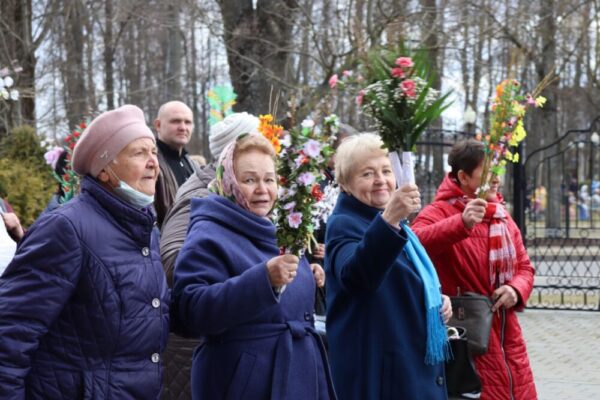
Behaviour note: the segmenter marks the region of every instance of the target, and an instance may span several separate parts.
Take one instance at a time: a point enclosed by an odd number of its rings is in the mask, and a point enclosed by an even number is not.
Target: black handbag
[[[481,381],[472,360],[466,335],[467,331],[462,327],[448,327],[449,342],[453,356],[451,360],[447,361],[445,365],[446,384],[448,393],[451,399],[457,398],[462,399],[468,398],[471,399],[476,399],[480,397],[481,389]]]
[[[493,316],[491,299],[486,296],[470,292],[467,292],[462,295],[450,297],[453,314],[447,325],[465,327],[469,347],[471,354],[476,355],[484,354],[487,352]]]

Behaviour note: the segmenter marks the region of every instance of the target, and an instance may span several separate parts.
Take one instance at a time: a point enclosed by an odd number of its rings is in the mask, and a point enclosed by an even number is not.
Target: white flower
[[[289,147],[291,144],[291,137],[289,134],[285,134],[283,138],[280,139],[280,143],[285,149],[285,147]]]
[[[302,128],[306,128],[311,129],[313,128],[315,124],[313,120],[308,118],[304,120],[303,121],[301,124]]]
[[[339,126],[339,119],[337,115],[335,114],[331,114],[325,118],[325,122],[328,123],[330,123],[337,126],[338,124]]]
[[[19,99],[19,94],[18,90],[11,90],[10,92],[10,96],[11,100],[16,101]]]
[[[281,201],[288,197],[288,190],[285,188],[280,186],[278,190],[278,199]]]
[[[294,200],[283,205],[283,209],[288,210],[292,210],[296,206],[296,202]]]
[[[4,88],[0,90],[0,97],[4,98],[2,99],[8,100],[10,95],[8,91]]]
[[[4,83],[5,87],[9,88],[13,85],[14,81],[13,80],[10,76],[6,76],[4,79]]]

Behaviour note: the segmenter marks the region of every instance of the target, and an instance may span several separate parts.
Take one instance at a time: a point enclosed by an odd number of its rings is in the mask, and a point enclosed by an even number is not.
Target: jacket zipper
[[[512,376],[504,348],[505,333],[506,317],[506,309],[504,308],[502,309],[501,330],[501,349],[503,357],[504,362],[507,370],[509,381],[509,390],[510,400],[514,400],[513,387],[513,381]]]

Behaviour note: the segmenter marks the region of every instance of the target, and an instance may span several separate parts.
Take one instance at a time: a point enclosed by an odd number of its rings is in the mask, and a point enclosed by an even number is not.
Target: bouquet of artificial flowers
[[[447,100],[450,93],[443,94],[431,87],[432,75],[424,52],[418,50],[411,57],[406,49],[398,51],[382,50],[371,54],[363,67],[363,74],[355,74],[349,71],[344,71],[340,79],[336,74],[330,78],[329,85],[333,88],[338,87],[354,86],[363,82],[367,84],[358,91],[356,101],[363,113],[371,118],[386,147],[391,151],[390,156],[396,177],[400,184],[407,183],[414,183],[412,160],[412,152],[421,134],[431,122],[438,118],[450,104]],[[400,165],[398,151],[402,151],[403,166]]]
[[[315,125],[314,121],[310,119],[304,120],[300,127],[294,127],[280,138],[273,134],[273,128],[267,124],[260,124],[259,129],[272,143],[276,149],[280,148],[277,169],[279,180],[279,195],[274,214],[277,228],[277,243],[282,252],[301,256],[314,240],[313,233],[322,215],[317,202],[324,200],[319,182],[324,178],[324,171],[328,161],[334,151],[332,147],[338,128],[339,122],[337,116],[332,115],[324,119],[323,129]]]
[[[478,140],[483,140],[485,147],[485,153],[482,174],[482,182],[476,194],[481,198],[485,198],[491,182],[496,177],[504,174],[507,161],[519,162],[519,154],[512,152],[526,136],[523,120],[527,107],[542,107],[547,100],[538,94],[548,83],[545,78],[532,94],[521,94],[521,84],[513,79],[503,80],[496,88],[496,95],[492,100],[489,130],[489,134]]]

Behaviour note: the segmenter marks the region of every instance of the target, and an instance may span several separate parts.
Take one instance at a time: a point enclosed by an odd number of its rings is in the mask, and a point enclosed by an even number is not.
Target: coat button
[[[151,361],[154,363],[158,363],[160,359],[160,357],[158,353],[153,353],[151,356]]]
[[[144,247],[142,250],[142,255],[146,257],[150,254],[150,251],[148,247]]]
[[[436,379],[436,383],[438,386],[442,386],[444,383],[444,378],[442,376],[438,376]]]
[[[154,298],[152,301],[152,307],[155,308],[159,308],[160,304],[160,300],[158,298]]]
[[[304,316],[305,321],[311,321],[312,319],[312,314],[308,312],[306,312],[305,311]]]

